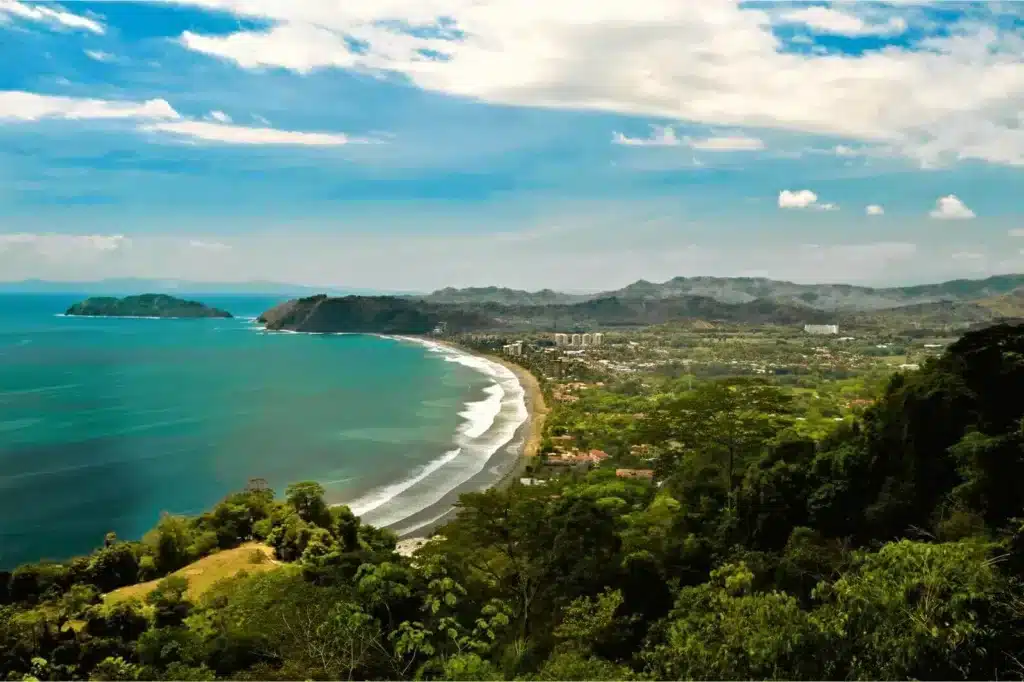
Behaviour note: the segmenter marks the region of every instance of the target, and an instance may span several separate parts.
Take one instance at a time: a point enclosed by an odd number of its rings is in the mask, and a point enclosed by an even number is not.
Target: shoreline
[[[449,522],[456,511],[459,495],[468,492],[478,492],[494,488],[505,488],[521,476],[529,460],[538,455],[543,432],[543,425],[549,411],[537,378],[525,368],[499,356],[480,352],[452,341],[421,335],[366,334],[372,336],[417,344],[423,347],[439,347],[462,355],[474,357],[502,367],[512,373],[523,393],[522,402],[526,415],[508,440],[496,449],[488,460],[485,469],[451,490],[441,498],[404,518],[379,526],[395,531],[399,538],[399,550],[414,551],[441,526]],[[498,477],[481,485],[481,478],[486,478],[488,467],[492,471],[498,467],[505,469]],[[312,332],[302,332],[287,330],[267,330],[264,324],[261,329],[265,333],[317,334]],[[418,522],[415,526],[402,532],[401,527]],[[347,335],[350,333],[336,332],[328,335]],[[349,504],[345,502],[335,502],[331,506]]]
[[[427,337],[418,336],[408,338],[445,347],[454,351],[474,356],[502,366],[512,372],[523,391],[523,401],[528,415],[517,429],[511,440],[501,448],[516,447],[515,458],[499,479],[482,488],[477,487],[472,489],[481,490],[507,487],[520,476],[530,459],[537,456],[542,438],[544,422],[549,412],[538,379],[526,369],[504,358],[476,351],[454,342]],[[458,509],[452,504],[441,515],[415,529],[399,534],[399,553],[410,553],[419,548],[440,527],[449,522]],[[457,495],[470,490],[462,490],[463,485],[453,491]],[[500,452],[496,452],[491,459],[501,457]],[[466,483],[472,488],[472,479]]]

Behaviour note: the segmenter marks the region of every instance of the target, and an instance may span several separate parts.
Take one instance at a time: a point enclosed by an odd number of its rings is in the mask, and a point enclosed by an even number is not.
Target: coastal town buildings
[[[523,353],[523,341],[518,341],[511,344],[504,345],[503,350],[504,354],[511,356],[521,356]]]
[[[589,333],[554,333],[554,340],[556,347],[580,347],[601,346],[603,343],[603,334],[599,332]]]
[[[839,331],[838,325],[821,325],[805,324],[804,329],[805,333],[816,335],[838,335]]]

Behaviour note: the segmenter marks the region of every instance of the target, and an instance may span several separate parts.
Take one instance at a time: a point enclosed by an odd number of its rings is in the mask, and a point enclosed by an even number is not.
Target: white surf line
[[[391,336],[387,338],[416,343],[445,356],[446,361],[458,362],[485,375],[496,382],[493,388],[500,392],[500,408],[487,428],[479,431],[481,435],[486,435],[502,415],[501,409],[512,408],[511,419],[502,424],[499,431],[484,443],[469,441],[462,443],[465,454],[473,457],[460,471],[452,472],[458,477],[446,482],[444,487],[426,491],[415,500],[416,508],[399,508],[379,518],[375,518],[370,522],[379,527],[390,527],[438,503],[453,491],[482,472],[497,453],[514,440],[516,432],[529,416],[525,401],[525,390],[516,374],[500,363],[428,340],[415,337]],[[466,425],[460,428],[459,438],[466,438]],[[473,453],[477,449],[483,449],[478,453]]]

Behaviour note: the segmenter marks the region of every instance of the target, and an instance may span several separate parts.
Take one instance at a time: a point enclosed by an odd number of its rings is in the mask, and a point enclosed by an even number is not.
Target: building
[[[516,343],[508,344],[503,346],[503,351],[506,355],[515,356],[521,356],[523,353],[523,342],[521,341],[514,342]]]
[[[584,333],[581,337],[581,344],[583,347],[592,345],[593,338],[592,334],[588,333]]]
[[[839,329],[838,325],[815,325],[807,324],[803,326],[806,333],[817,335],[836,335],[839,333]]]
[[[620,478],[639,479],[645,479],[652,480],[654,475],[654,471],[646,469],[616,469],[616,477]]]
[[[546,462],[550,465],[555,466],[595,466],[600,464],[611,456],[607,453],[600,450],[592,450],[585,453],[577,451],[561,454],[548,455]]]
[[[601,346],[603,342],[603,334],[598,332],[592,335],[592,344],[595,346]]]
[[[569,344],[569,336],[564,333],[558,333],[554,334],[556,346],[565,346]]]
[[[575,346],[582,346],[582,335],[578,333],[573,333],[570,338],[570,345]]]

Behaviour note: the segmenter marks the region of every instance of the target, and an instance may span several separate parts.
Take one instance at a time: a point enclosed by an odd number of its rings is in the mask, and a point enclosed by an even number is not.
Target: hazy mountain
[[[830,322],[832,314],[810,308],[763,300],[741,303],[724,303],[707,297],[689,296],[647,300],[612,297],[592,299],[580,302],[532,305],[510,305],[491,301],[475,303],[441,303],[409,297],[339,297],[312,296],[283,303],[263,313],[260,318],[269,328],[316,332],[363,332],[421,334],[443,323],[449,331],[507,331],[544,330],[581,331],[599,329],[640,327],[682,321],[706,321],[751,324],[793,324]]]
[[[902,287],[876,288],[843,284],[801,284],[763,278],[677,277],[660,284],[641,280],[620,289],[592,294],[568,294],[546,290],[531,292],[493,287],[462,289],[446,288],[422,297],[426,301],[442,303],[473,303],[494,302],[509,305],[552,305],[607,298],[630,300],[655,300],[695,296],[730,304],[739,304],[765,301],[832,312],[869,311],[945,301],[967,302],[1000,296],[1024,287],[1024,275],[1002,275],[980,280],[955,280],[941,283]]]
[[[92,281],[67,282],[40,280],[26,280],[14,282],[0,282],[0,293],[70,293],[90,295],[130,295],[144,293],[239,295],[265,295],[306,296],[321,293],[340,295],[369,295],[387,293],[404,293],[355,288],[324,288],[285,283],[261,281],[237,282],[199,282],[170,279],[117,278]]]
[[[426,295],[412,295],[415,297],[435,303],[460,304],[465,303],[496,303],[508,305],[548,305],[578,302],[597,297],[587,294],[572,294],[557,292],[549,289],[545,289],[535,292],[497,287],[476,287],[460,289],[448,287]]]

